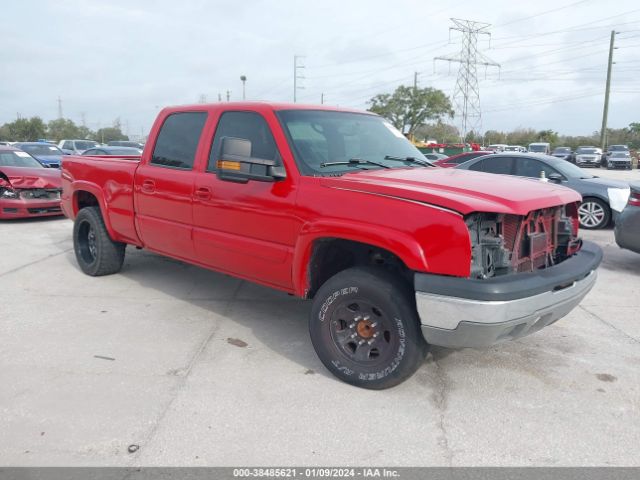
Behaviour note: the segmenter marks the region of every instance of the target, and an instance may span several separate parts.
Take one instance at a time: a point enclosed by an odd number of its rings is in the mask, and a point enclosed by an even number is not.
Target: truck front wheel
[[[397,385],[412,375],[422,364],[429,347],[421,334],[417,313],[409,290],[400,279],[381,269],[362,267],[355,267],[343,271],[330,278],[319,290],[314,299],[309,326],[312,343],[320,359],[330,372],[342,380],[355,386],[372,389],[383,389]]]
[[[121,268],[124,260],[126,244],[113,241],[108,234],[102,216],[98,207],[84,207],[77,215],[74,225],[73,235],[75,256],[82,271],[91,276],[99,276],[117,273]]]

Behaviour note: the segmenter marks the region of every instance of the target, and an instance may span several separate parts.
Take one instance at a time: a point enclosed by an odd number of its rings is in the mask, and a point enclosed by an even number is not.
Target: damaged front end
[[[581,248],[581,240],[577,237],[578,229],[577,203],[531,211],[527,216],[487,213],[475,213],[467,216],[465,220],[470,234],[472,250],[470,278],[483,279],[514,273],[530,272],[556,265],[575,254]]]
[[[60,206],[61,188],[42,188],[27,186],[21,188],[15,185],[7,177],[0,177],[0,219],[23,218],[37,216],[46,216],[61,215],[62,213]]]

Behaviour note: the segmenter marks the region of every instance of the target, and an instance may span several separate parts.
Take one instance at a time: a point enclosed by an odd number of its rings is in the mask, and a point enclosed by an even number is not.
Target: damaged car
[[[47,168],[26,152],[7,146],[0,146],[0,219],[10,219],[62,215],[60,206],[61,184],[61,177],[60,170]]]

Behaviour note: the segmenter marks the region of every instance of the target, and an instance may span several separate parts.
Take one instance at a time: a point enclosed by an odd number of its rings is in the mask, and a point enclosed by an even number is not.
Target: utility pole
[[[324,93],[321,93],[321,104],[324,104]]]
[[[245,86],[247,78],[245,75],[241,75],[240,78],[240,79],[242,82],[242,100],[245,101],[246,99],[246,95]]]
[[[483,35],[491,36],[487,29],[492,25],[487,23],[451,18],[454,25],[449,31],[454,30],[462,33],[462,47],[459,54],[438,57],[434,57],[434,66],[437,59],[460,64],[453,98],[456,105],[456,112],[461,122],[461,136],[463,141],[469,131],[480,133],[482,127],[480,101],[477,73],[477,65],[500,68],[499,64],[487,57],[478,50],[478,36]]]
[[[222,102],[222,97],[221,93],[218,93],[218,102]]]
[[[603,115],[601,133],[601,147],[603,151],[605,150],[607,141],[606,134],[607,125],[610,90],[611,76],[612,70],[614,45],[616,32],[613,30],[611,31],[610,44],[607,72],[604,106],[603,111]]]
[[[86,127],[86,114],[85,112],[81,112],[81,123],[83,127]]]
[[[299,74],[299,70],[305,69],[304,65],[299,64],[299,59],[305,58],[304,56],[294,55],[294,81],[293,98],[293,102],[296,103],[297,101],[297,89],[304,89],[304,86],[298,86],[298,80],[304,80],[305,77],[303,75]]]
[[[57,100],[58,106],[58,119],[62,119],[63,118],[62,101],[59,95]]]
[[[229,102],[230,100],[230,93],[232,93],[228,90],[226,90],[226,101]]]
[[[414,82],[413,87],[415,92],[417,90],[418,76],[418,72],[414,72]]]

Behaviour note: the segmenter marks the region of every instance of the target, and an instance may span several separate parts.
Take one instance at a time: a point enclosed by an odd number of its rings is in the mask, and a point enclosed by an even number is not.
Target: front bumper
[[[36,200],[14,199],[0,199],[0,219],[12,219],[51,216],[58,216],[63,214],[60,205],[60,200]]]
[[[453,348],[475,347],[479,348],[522,337],[539,330],[563,317],[576,307],[593,286],[597,277],[596,270],[602,259],[602,250],[592,242],[585,242],[581,250],[571,258],[555,266],[529,273],[514,274],[483,280],[466,279],[424,274],[415,274],[416,303],[424,338],[430,344]]]

